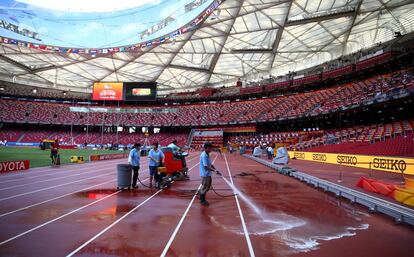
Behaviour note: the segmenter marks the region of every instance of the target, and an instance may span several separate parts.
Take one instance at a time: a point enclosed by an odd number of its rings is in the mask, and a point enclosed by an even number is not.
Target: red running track
[[[193,153],[187,159],[191,180],[174,182],[170,189],[157,191],[143,187],[133,191],[116,191],[116,163],[125,163],[124,159],[77,165],[62,166],[58,169],[47,168],[0,176],[0,256],[187,256],[365,256],[399,256],[412,256],[414,232],[412,226],[394,225],[393,220],[382,215],[368,213],[366,209],[315,189],[287,176],[280,175],[260,164],[237,155],[211,156],[215,159],[215,165],[230,181],[230,176],[238,189],[259,208],[258,214],[239,196],[222,197],[211,191],[207,194],[210,206],[201,206],[194,194],[200,182],[198,174],[198,153]],[[213,176],[213,187],[221,195],[231,195],[232,191],[220,176]],[[140,179],[147,183],[147,160],[142,160]]]

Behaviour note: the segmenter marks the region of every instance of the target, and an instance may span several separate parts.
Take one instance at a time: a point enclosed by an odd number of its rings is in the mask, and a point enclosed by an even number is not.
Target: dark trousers
[[[138,177],[138,172],[140,167],[138,166],[132,166],[133,172],[133,181],[132,186],[136,186]]]
[[[201,187],[199,191],[200,195],[204,195],[209,191],[211,186],[212,180],[211,176],[204,176],[206,177],[201,177],[202,179],[201,183]]]

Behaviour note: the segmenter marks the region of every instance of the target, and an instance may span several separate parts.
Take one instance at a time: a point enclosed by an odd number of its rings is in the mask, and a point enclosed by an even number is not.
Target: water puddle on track
[[[368,229],[369,225],[362,222],[363,217],[368,216],[368,214],[355,210],[353,206],[339,202],[331,197],[327,197],[324,202],[311,194],[305,195],[300,192],[301,188],[283,185],[283,188],[291,189],[282,198],[278,204],[281,208],[278,210],[271,211],[259,206],[237,188],[224,177],[224,181],[253,212],[249,214],[245,213],[247,226],[250,236],[269,237],[287,254],[316,250],[322,241],[336,240],[344,237],[356,235],[357,231]],[[211,216],[210,219],[213,224],[227,231],[242,235],[245,233],[240,225],[228,225],[218,217]]]

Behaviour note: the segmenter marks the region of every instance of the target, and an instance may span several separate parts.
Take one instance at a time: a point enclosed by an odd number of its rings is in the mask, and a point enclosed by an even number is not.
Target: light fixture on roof
[[[4,87],[0,87],[0,91],[4,91],[6,89]]]
[[[33,89],[32,91],[35,95],[37,93],[37,89]]]
[[[67,94],[67,92],[65,91],[63,91],[63,95],[66,96]]]

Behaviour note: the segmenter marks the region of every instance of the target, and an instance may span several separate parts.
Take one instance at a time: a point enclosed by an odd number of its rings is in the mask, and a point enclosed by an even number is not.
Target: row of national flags
[[[164,36],[145,42],[127,46],[106,48],[93,49],[85,48],[72,48],[53,46],[46,45],[29,42],[22,41],[10,38],[0,36],[0,42],[6,44],[11,44],[29,48],[42,50],[50,52],[54,52],[67,54],[71,53],[76,54],[87,54],[93,56],[112,53],[123,52],[138,51],[144,48],[161,44],[167,41],[172,41],[180,35],[192,30],[196,29],[198,25],[202,23],[224,0],[216,0],[200,15],[192,21],[183,27],[179,29]]]

